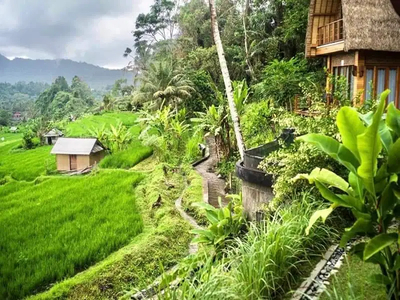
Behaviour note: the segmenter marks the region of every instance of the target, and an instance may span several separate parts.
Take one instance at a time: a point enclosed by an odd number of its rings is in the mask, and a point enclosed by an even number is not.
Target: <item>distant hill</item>
[[[133,77],[132,73],[127,72],[123,70],[112,70],[93,65],[86,63],[63,59],[59,60],[36,60],[17,58],[10,60],[0,54],[0,82],[16,83],[20,81],[31,82],[38,82],[51,83],[59,76],[64,76],[70,83],[75,74],[84,81],[92,88],[99,89],[114,84],[115,81],[122,78],[126,78],[128,82],[132,82]]]

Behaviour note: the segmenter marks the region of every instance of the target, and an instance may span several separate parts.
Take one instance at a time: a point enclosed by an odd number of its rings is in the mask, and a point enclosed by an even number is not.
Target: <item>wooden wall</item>
[[[105,157],[105,151],[101,151],[91,155],[90,156],[86,155],[77,155],[77,170],[81,170],[98,163]],[[67,155],[57,154],[59,155],[56,155],[57,166],[57,170],[60,171],[70,171],[70,157],[71,156]]]
[[[395,67],[400,66],[400,52],[391,52],[369,51],[364,51],[365,59],[365,63],[367,66],[390,67]]]
[[[60,171],[69,171],[70,169],[70,164],[69,155],[56,154],[58,155],[56,155],[57,166],[57,170]]]
[[[78,155],[77,158],[77,170],[81,170],[86,168],[90,166],[90,156],[88,155]]]
[[[101,151],[91,155],[90,158],[90,165],[93,165],[99,163],[105,156],[105,151]]]

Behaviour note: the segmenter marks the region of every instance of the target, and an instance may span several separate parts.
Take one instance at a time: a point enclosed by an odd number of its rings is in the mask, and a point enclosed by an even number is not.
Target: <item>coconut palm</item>
[[[239,122],[239,117],[236,109],[230,76],[226,61],[223,47],[218,26],[217,17],[216,11],[215,0],[209,0],[210,11],[211,15],[211,23],[214,40],[216,46],[220,64],[221,71],[223,76],[230,113],[233,125],[236,138],[237,144],[241,158],[244,159],[244,152],[245,148]]]
[[[141,83],[140,89],[133,94],[133,103],[151,103],[155,108],[160,109],[167,105],[171,105],[174,106],[176,111],[179,104],[184,100],[191,97],[192,92],[194,92],[193,83],[182,74],[177,71],[173,63],[166,61],[157,61],[150,64],[149,68],[139,75],[137,80]]]

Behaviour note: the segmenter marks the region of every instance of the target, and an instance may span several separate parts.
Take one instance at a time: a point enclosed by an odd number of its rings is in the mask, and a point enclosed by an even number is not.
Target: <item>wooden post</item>
[[[365,58],[362,52],[358,51],[356,51],[355,56],[355,66],[357,69],[356,76],[354,77],[353,98],[355,100],[360,91],[364,91],[361,95],[360,104],[363,104],[365,100],[364,100],[366,92],[365,89],[365,80],[366,76],[365,63]],[[354,102],[353,105],[354,105],[358,104]]]

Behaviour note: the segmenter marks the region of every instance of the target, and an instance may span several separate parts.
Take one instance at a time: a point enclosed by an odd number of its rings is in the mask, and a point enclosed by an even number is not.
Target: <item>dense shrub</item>
[[[272,99],[277,105],[282,106],[290,107],[290,104],[296,94],[300,93],[299,83],[303,80],[307,70],[307,61],[293,58],[294,59],[280,61],[276,60],[272,61],[264,70],[263,81],[256,85],[256,95],[263,99]]]
[[[139,121],[143,129],[139,137],[143,144],[150,147],[154,150],[154,153],[160,161],[173,164],[178,165],[182,162],[196,159],[196,146],[198,150],[198,144],[196,145],[200,140],[200,131],[194,132],[186,118],[186,110],[184,109],[179,111],[173,110],[171,106],[165,106],[164,108],[151,113],[145,111],[141,111]]]
[[[245,111],[241,119],[243,137],[247,147],[250,148],[258,146],[266,143],[274,139],[280,129],[275,127],[277,125],[272,120],[276,114],[274,110],[272,109],[269,101],[260,101],[262,102],[252,103],[246,106]]]
[[[275,197],[271,204],[273,207],[277,207],[283,201],[290,200],[297,193],[306,190],[310,190],[310,186],[306,182],[289,183],[291,179],[299,173],[305,172],[309,172],[317,166],[323,166],[329,169],[340,171],[344,169],[327,155],[316,150],[311,146],[296,143],[272,153],[261,163],[260,168],[267,173],[274,175],[274,184],[273,186]],[[338,137],[338,133],[335,122],[336,109],[327,110],[323,110],[321,115],[310,117],[303,117],[291,114],[282,109],[275,109],[275,116],[272,121],[276,128],[291,128],[295,129],[295,134],[298,136],[309,133],[321,133],[333,137]]]
[[[212,87],[210,75],[209,75],[203,70],[199,70],[188,75],[191,81],[195,90],[192,94],[190,99],[183,103],[189,117],[194,117],[196,112],[204,112],[207,108],[213,104],[216,104],[216,96],[213,87]]]

